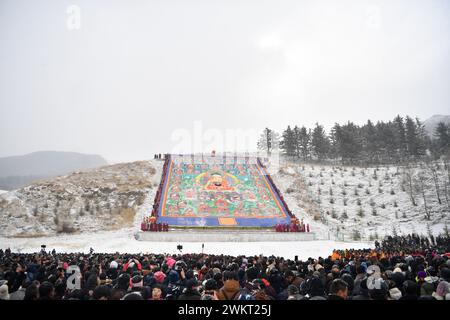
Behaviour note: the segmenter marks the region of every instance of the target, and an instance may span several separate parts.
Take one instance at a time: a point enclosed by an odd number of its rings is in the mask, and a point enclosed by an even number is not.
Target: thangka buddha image
[[[239,180],[234,176],[228,173],[222,173],[218,171],[214,171],[210,173],[209,172],[203,173],[197,176],[196,179],[197,184],[202,185],[202,190],[215,191],[235,191],[233,184],[238,184]]]
[[[210,177],[205,186],[204,185],[204,189],[208,190],[225,191],[231,191],[235,189],[229,185],[226,179],[224,179],[222,175],[219,173],[212,173]]]

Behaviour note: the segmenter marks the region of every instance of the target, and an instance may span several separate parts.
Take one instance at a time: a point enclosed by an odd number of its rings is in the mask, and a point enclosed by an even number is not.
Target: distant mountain
[[[447,124],[450,124],[450,115],[433,115],[433,116],[426,120],[424,122],[425,129],[428,135],[433,136],[435,129],[437,126],[439,122],[443,122]]]
[[[0,158],[0,189],[9,190],[15,189],[27,185],[33,181],[52,177],[67,174],[73,171],[92,168],[104,165],[107,165],[107,161],[102,157],[98,155],[91,155],[72,152],[48,151],[40,151],[24,155],[7,157]]]

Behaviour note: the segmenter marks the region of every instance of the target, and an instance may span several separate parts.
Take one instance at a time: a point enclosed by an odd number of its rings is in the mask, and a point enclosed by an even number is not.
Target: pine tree
[[[395,132],[396,140],[395,138],[395,143],[397,151],[398,159],[402,161],[407,154],[406,132],[403,118],[398,115],[394,120]]]
[[[353,235],[352,236],[354,241],[358,241],[361,240],[361,234],[359,230],[358,229],[354,229],[353,231]]]
[[[433,134],[436,139],[437,149],[439,155],[446,154],[449,152],[450,148],[450,124],[447,124],[443,122],[439,122]]]
[[[283,132],[282,137],[280,144],[280,148],[283,152],[285,155],[293,157],[296,155],[296,146],[297,144],[295,140],[295,136],[294,132],[289,125],[286,130]]]
[[[335,141],[337,148],[337,153],[344,163],[353,163],[360,158],[361,153],[363,148],[362,141],[360,134],[360,128],[355,125],[351,122],[349,122],[343,126],[335,125],[333,128],[333,133]]]
[[[424,129],[423,125],[418,119],[414,120],[411,117],[407,116],[405,121],[406,137],[406,143],[408,156],[414,159],[424,155],[426,150],[425,145],[425,136]]]
[[[335,124],[330,131],[329,138],[330,144],[329,157],[333,159],[338,159],[339,157],[339,145],[338,138],[340,129],[340,125],[336,123]]]
[[[393,121],[384,122],[379,120],[375,125],[370,119],[362,127],[350,122],[342,125],[335,122],[328,136],[323,127],[317,123],[312,130],[305,127],[289,126],[282,134],[280,145],[284,155],[303,159],[305,161],[313,157],[318,160],[331,159],[337,160],[342,164],[354,164],[363,162],[369,164],[401,163],[410,160],[421,160],[429,151],[436,160],[442,155],[450,154],[450,124],[440,123],[436,129],[433,138],[426,135],[422,121],[408,116],[403,118],[398,115]],[[258,141],[258,149],[266,151],[269,155],[279,144],[274,131],[266,127]]]
[[[426,133],[424,124],[416,116],[415,120],[417,133],[417,137],[416,156],[418,157],[426,156],[427,146],[429,139],[428,135]]]
[[[364,145],[364,150],[363,152],[366,162],[373,163],[378,163],[378,154],[379,150],[378,141],[378,130],[369,119],[366,124],[362,128],[363,141]]]
[[[396,127],[395,123],[391,122],[386,123],[382,122],[378,122],[376,126],[377,153],[380,161],[389,162],[397,162],[400,160],[399,149],[397,142]]]
[[[297,138],[297,142],[300,153],[301,158],[306,161],[310,156],[311,131],[308,132],[307,128],[303,126],[299,129],[299,130]]]
[[[330,147],[330,143],[326,134],[323,127],[317,123],[312,133],[311,144],[312,154],[313,152],[314,156],[319,160],[322,160],[326,158],[329,152]]]

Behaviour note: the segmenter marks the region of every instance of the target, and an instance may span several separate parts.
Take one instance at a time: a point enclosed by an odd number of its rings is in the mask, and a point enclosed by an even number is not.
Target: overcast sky
[[[417,116],[424,120],[434,114],[450,114],[450,0],[394,1],[305,1],[299,0],[245,1],[180,1],[115,1],[111,0],[63,1],[0,0],[0,156],[17,155],[39,150],[61,150],[100,154],[110,161],[151,158],[155,152],[169,152],[181,147],[179,138],[191,133],[186,145],[198,150],[221,149],[221,145],[206,141],[216,134],[239,133],[241,129],[256,132],[267,126],[280,130],[289,124],[313,126],[316,121],[329,128],[333,123],[351,120],[360,124],[368,119],[387,120],[398,114]]]

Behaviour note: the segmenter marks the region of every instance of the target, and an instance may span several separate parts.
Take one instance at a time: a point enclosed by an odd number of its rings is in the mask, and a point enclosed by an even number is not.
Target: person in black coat
[[[39,291],[39,300],[53,300],[55,291],[53,284],[47,281],[43,281],[45,282],[41,283],[38,289]]]
[[[178,298],[178,300],[198,300],[202,299],[200,293],[195,289],[196,283],[197,285],[196,280],[191,278],[192,279],[187,280],[186,283],[186,287],[183,291],[183,292]]]
[[[328,296],[328,300],[346,300],[348,296],[348,284],[344,281],[341,279],[336,279],[334,280],[333,280],[330,286],[330,293]]]
[[[403,294],[401,298],[398,300],[410,300],[414,301],[418,299],[419,287],[417,283],[413,281],[409,280],[408,280],[403,283]]]
[[[319,277],[314,276],[314,277],[308,280],[306,284],[306,291],[309,297],[313,297],[318,296],[324,297],[325,296],[325,292],[323,284]]]
[[[369,295],[369,291],[367,285],[367,276],[360,281],[358,293],[352,297],[352,300],[371,300],[370,296]]]

